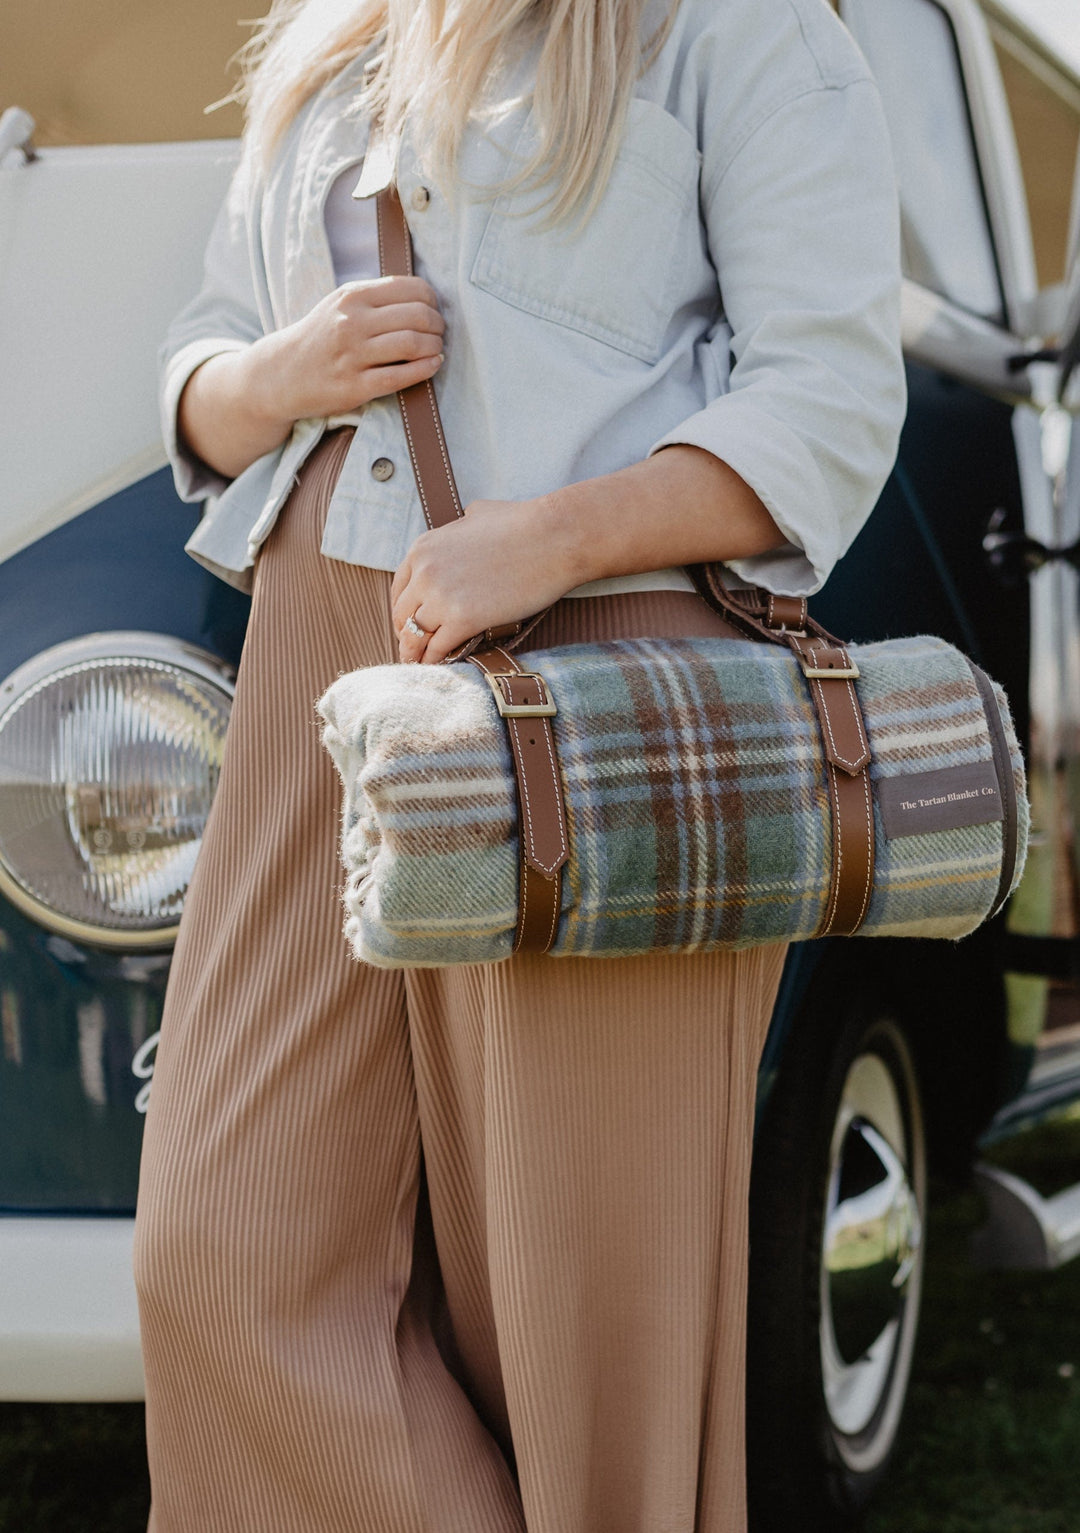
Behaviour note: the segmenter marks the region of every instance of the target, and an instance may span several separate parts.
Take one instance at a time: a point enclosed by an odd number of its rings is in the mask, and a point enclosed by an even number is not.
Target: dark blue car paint
[[[0,1211],[130,1211],[134,1205],[142,1121],[134,1102],[145,1080],[131,1071],[136,1053],[158,1029],[169,955],[122,955],[84,947],[45,931],[0,897]],[[52,644],[100,630],[135,629],[165,633],[199,645],[234,664],[239,660],[249,600],[207,573],[182,551],[199,512],[177,500],[169,471],[162,470],[102,502],[0,564],[0,678]]]
[[[169,470],[163,469],[93,507],[0,564],[0,679],[43,648],[90,632],[124,628],[166,633],[200,645],[233,664],[238,660],[249,607],[248,599],[206,572],[183,552],[183,545],[198,521],[198,509],[177,500]]]

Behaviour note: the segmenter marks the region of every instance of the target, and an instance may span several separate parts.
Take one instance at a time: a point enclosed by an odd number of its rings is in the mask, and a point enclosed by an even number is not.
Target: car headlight
[[[219,774],[233,690],[231,670],[213,655],[178,640],[151,633],[123,632],[91,635],[44,651],[0,683],[0,892],[43,925],[75,939],[102,946],[128,949],[165,946],[173,940]]]

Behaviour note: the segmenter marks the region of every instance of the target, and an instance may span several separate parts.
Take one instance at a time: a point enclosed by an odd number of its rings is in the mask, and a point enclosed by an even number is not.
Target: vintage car
[[[987,1206],[973,1261],[1048,1269],[1080,1253],[1080,1016],[1075,817],[1080,806],[1080,609],[1080,433],[1071,433],[1080,310],[1080,226],[1072,193],[1080,129],[1080,67],[998,0],[841,0],[840,11],[877,73],[892,131],[904,216],[904,329],[911,404],[896,466],[873,517],[813,606],[829,628],[856,641],[932,630],[957,643],[1007,687],[1028,754],[1035,826],[1026,874],[1006,913],[963,943],[831,940],[792,949],[761,1065],[752,1195],[749,1373],[750,1485],[756,1529],[848,1527],[876,1488],[896,1443],[918,1323],[928,1168],[979,1183]],[[236,158],[234,139],[36,147],[32,117],[14,104],[0,119],[0,1317],[0,1399],[138,1399],[142,1385],[130,1252],[142,1118],[147,1102],[170,952],[219,767],[248,602],[182,553],[197,512],[177,499],[158,434],[154,352],[169,318],[196,285],[205,235]]]

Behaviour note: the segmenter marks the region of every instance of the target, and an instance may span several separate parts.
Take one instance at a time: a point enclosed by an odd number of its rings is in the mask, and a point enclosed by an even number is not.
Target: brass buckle
[[[860,672],[856,664],[852,661],[847,667],[841,668],[815,667],[809,663],[811,657],[798,656],[804,675],[807,679],[856,679],[860,678]]]
[[[482,671],[494,695],[500,716],[507,718],[551,717],[556,715],[557,707],[541,675],[533,672],[505,672],[493,673]],[[537,683],[541,698],[547,700],[532,704],[515,704],[507,702],[499,681],[512,679],[531,680]]]

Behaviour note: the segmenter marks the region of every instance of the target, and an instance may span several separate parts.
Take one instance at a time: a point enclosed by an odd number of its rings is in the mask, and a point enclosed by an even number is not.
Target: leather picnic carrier
[[[846,646],[813,620],[805,599],[727,586],[714,565],[690,570],[699,593],[730,627],[732,638],[631,638],[533,651],[524,665],[516,654],[546,614],[474,638],[443,666],[378,666],[338,679],[319,703],[325,739],[345,786],[346,933],[358,957],[386,967],[494,961],[519,951],[590,955],[686,951],[833,935],[963,936],[1000,909],[1021,876],[1029,822],[1023,761],[1003,691],[957,649],[934,636]],[[436,528],[463,515],[431,381],[399,393],[405,433],[427,524]],[[397,193],[391,186],[377,195],[382,273],[412,273],[411,240]]]

